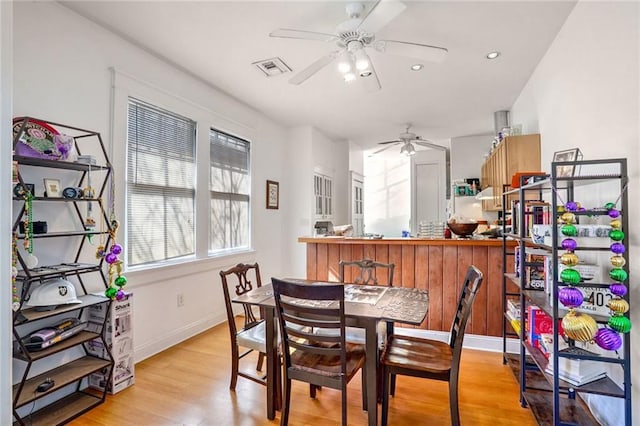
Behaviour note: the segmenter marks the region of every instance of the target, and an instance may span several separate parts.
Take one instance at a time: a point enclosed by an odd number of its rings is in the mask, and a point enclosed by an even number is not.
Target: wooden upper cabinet
[[[483,210],[488,211],[498,211],[502,209],[502,202],[503,186],[511,183],[511,177],[517,172],[532,172],[541,170],[540,134],[532,134],[530,135],[508,136],[500,143],[482,166],[482,174],[486,176],[486,182],[481,183],[483,189],[490,186],[493,188],[493,198],[488,200],[483,200]]]

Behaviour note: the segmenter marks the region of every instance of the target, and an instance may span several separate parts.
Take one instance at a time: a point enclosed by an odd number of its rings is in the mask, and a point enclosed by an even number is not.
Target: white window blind
[[[211,196],[209,249],[214,252],[246,248],[250,246],[250,189],[251,185],[250,176],[250,142],[213,129],[210,129],[210,192]]]
[[[196,125],[194,121],[135,99],[130,98],[128,105],[127,150],[127,262],[129,266],[153,263],[193,254],[195,253],[195,190],[194,183],[195,171]]]

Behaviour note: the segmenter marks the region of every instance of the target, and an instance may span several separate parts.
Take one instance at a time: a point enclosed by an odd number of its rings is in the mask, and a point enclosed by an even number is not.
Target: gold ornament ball
[[[623,256],[615,255],[610,258],[610,263],[616,268],[621,268],[626,265],[626,261]]]
[[[579,259],[577,255],[573,253],[569,252],[562,254],[560,260],[562,264],[571,267],[576,265],[579,263]]]
[[[614,298],[609,301],[607,305],[611,311],[612,311],[618,314],[623,314],[629,311],[629,305],[627,301],[623,299],[619,298]]]
[[[587,342],[592,341],[598,329],[597,323],[595,321],[590,315],[576,312],[572,310],[563,317],[562,321],[562,325],[566,336],[576,341]]]
[[[610,226],[615,229],[619,229],[621,226],[621,221],[619,219],[615,219],[610,222]]]
[[[566,212],[562,214],[561,218],[563,222],[568,223],[574,223],[575,221],[575,214],[570,212]]]

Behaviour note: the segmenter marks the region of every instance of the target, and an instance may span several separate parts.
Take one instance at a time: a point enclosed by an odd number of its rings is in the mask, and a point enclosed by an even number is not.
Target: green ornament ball
[[[560,277],[562,282],[572,284],[578,284],[581,282],[581,278],[580,274],[577,270],[570,268],[566,268],[561,272]]]
[[[610,202],[608,203],[606,203],[604,207],[606,208],[604,209],[610,210],[615,208],[616,207],[616,203]]]
[[[621,241],[623,240],[625,236],[624,232],[618,229],[613,229],[609,232],[609,236],[612,240],[617,241]]]
[[[114,287],[109,287],[105,292],[105,296],[112,299],[116,296],[118,290]]]
[[[615,315],[610,317],[608,322],[608,326],[614,330],[620,333],[628,333],[631,329],[632,325],[630,319],[624,316],[619,315]]]
[[[127,281],[126,277],[122,276],[118,276],[114,281],[115,285],[119,287],[122,287],[126,285]]]
[[[566,224],[561,227],[561,233],[565,236],[577,236],[577,229],[575,225],[571,224]]]
[[[610,278],[611,278],[615,281],[619,282],[623,282],[627,280],[628,276],[627,272],[623,269],[619,268],[613,268],[609,273]]]

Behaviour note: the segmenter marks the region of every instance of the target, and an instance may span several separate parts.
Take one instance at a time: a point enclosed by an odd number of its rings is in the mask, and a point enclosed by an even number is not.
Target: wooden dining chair
[[[375,286],[382,285],[392,287],[393,283],[395,264],[378,262],[369,259],[347,261],[341,260],[339,263],[339,276],[340,282]],[[353,327],[346,327],[346,339],[348,342],[365,344],[366,333],[364,329]],[[384,345],[387,336],[392,334],[394,325],[392,321],[388,321],[379,323],[378,333],[379,339],[379,349]],[[391,376],[391,393],[394,394],[395,390],[395,375]],[[381,389],[382,381],[382,370],[379,370],[377,375],[379,384],[378,389]],[[346,274],[346,268],[350,268],[350,274]],[[363,401],[363,406],[366,410],[366,401]],[[382,396],[380,392],[378,399],[380,402]]]
[[[339,276],[340,282],[344,283],[348,281],[350,283],[368,285],[379,285],[378,273],[380,269],[386,269],[386,278],[381,285],[391,286],[393,282],[395,264],[391,263],[384,263],[378,262],[368,259],[359,260],[347,261],[341,260],[339,263]],[[345,267],[351,267],[352,277],[346,281]]]
[[[447,381],[449,385],[449,398],[451,417],[451,424],[456,426],[460,425],[460,420],[458,404],[458,381],[460,361],[466,325],[471,311],[473,302],[483,279],[482,273],[473,265],[468,268],[458,303],[456,314],[453,321],[448,342],[437,341],[423,338],[398,335],[392,335],[382,354],[381,361],[383,369],[382,425],[387,425],[390,388],[389,379],[391,374],[419,377],[443,381]]]
[[[231,300],[229,287],[232,286],[236,296],[242,295],[262,285],[259,267],[258,263],[250,264],[240,264],[220,272],[231,342],[232,358],[232,363],[230,389],[235,390],[238,376],[246,378],[262,385],[266,385],[266,377],[255,375],[239,371],[240,360],[254,351],[259,352],[256,371],[261,371],[266,350],[266,343],[265,322],[260,315],[256,316],[251,306],[243,304],[244,316],[244,324],[241,330],[237,328]]]
[[[345,315],[344,286],[339,284],[313,285],[290,282],[272,278],[279,327],[282,338],[282,350],[284,361],[284,380],[283,405],[281,419],[281,426],[288,425],[292,380],[302,381],[314,386],[320,386],[340,390],[342,394],[342,425],[347,426],[347,384],[362,367],[362,393],[366,392],[366,375],[364,371],[365,349],[364,345],[348,343],[345,339]],[[314,333],[318,329],[338,329],[338,334]]]

